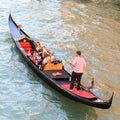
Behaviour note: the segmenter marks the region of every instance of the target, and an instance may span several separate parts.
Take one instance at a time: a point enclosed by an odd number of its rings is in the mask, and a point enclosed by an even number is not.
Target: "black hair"
[[[76,51],[76,53],[80,56],[81,55],[81,51]]]

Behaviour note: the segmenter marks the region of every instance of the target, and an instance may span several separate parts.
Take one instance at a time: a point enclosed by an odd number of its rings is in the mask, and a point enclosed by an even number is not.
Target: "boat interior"
[[[63,68],[63,66],[62,62],[57,62],[59,63],[52,63],[45,65],[43,70],[46,75],[50,77],[49,78],[53,79],[54,80],[69,80],[70,76]],[[31,43],[29,39],[25,38],[24,38],[20,40],[19,41],[21,46],[24,50],[28,56],[29,56],[32,61],[32,62],[36,63],[34,58],[33,55],[34,50],[35,50]],[[38,64],[37,66],[39,67]]]

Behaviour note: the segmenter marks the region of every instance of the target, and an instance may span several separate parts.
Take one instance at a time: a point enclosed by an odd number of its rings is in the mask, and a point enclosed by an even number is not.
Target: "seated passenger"
[[[50,50],[49,50],[44,46],[43,45],[42,57],[44,58],[50,55]]]
[[[36,42],[35,48],[38,53],[39,51],[39,55],[40,53],[43,59],[44,58],[50,55],[50,50],[49,50],[44,46],[41,45],[40,42]]]
[[[50,57],[51,59],[51,63],[53,63],[57,60],[55,54],[54,56],[54,52],[52,52]]]
[[[33,53],[33,58],[36,59],[38,55],[38,53],[39,52],[35,51]]]
[[[43,50],[43,46],[39,43],[41,42],[36,42],[36,43],[35,47],[36,51],[42,51]]]
[[[44,64],[42,65],[46,65],[51,63],[51,60],[49,55],[48,57],[46,57],[44,58],[42,63]]]
[[[41,60],[42,60],[40,55],[39,55],[36,57],[37,63],[38,66],[41,62]]]
[[[41,50],[37,51],[38,55],[40,55],[42,59],[42,56],[43,51],[39,51]]]

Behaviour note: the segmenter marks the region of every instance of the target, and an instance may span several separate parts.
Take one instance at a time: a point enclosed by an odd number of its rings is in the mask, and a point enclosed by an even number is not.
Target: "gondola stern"
[[[106,101],[107,104],[105,108],[103,109],[109,109],[111,107],[114,95],[114,92],[112,92],[112,94],[109,100]]]

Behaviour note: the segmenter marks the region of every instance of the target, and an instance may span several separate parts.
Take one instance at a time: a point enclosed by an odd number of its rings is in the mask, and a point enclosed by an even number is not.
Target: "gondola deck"
[[[69,81],[70,75],[68,75],[68,73],[64,70],[44,70],[45,75],[52,79],[53,80],[57,80],[58,81],[62,80],[64,82],[61,84],[59,84],[61,88],[65,89],[69,91],[70,86],[70,82]],[[33,51],[32,47],[30,43],[25,41],[23,42],[19,41],[21,46],[24,50],[26,53],[26,54],[30,54],[30,59],[31,59],[34,64],[35,62],[33,56]],[[77,90],[75,87],[72,92],[71,90],[72,93],[81,97],[83,97],[89,99],[93,99],[98,98],[96,96],[89,92],[85,90],[77,91]],[[62,74],[59,76],[54,76],[51,74],[55,73],[58,73],[58,72]]]
[[[96,96],[89,92],[85,90],[81,90],[79,91],[75,88],[73,88],[72,92],[71,90],[72,93],[84,98],[91,99],[91,100],[94,99],[94,100],[97,99],[97,96]],[[70,84],[65,84],[61,85],[61,87],[67,90],[69,90]]]
[[[11,13],[9,16],[9,24],[11,35],[14,41],[16,46],[19,50],[22,55],[26,61],[35,72],[49,85],[51,86],[58,91],[66,96],[67,96],[72,99],[91,106],[104,109],[108,109],[111,106],[113,98],[114,92],[112,95],[110,99],[108,100],[103,100],[98,97],[95,95],[90,91],[83,88],[81,91],[77,91],[76,87],[75,89],[74,87],[73,91],[71,91],[69,90],[70,82],[70,80],[69,82],[71,76],[64,68],[64,66],[62,69],[62,63],[55,64],[52,64],[47,68],[43,70],[39,69],[39,67],[40,66],[36,65],[33,55],[35,43],[35,41],[31,40],[31,38],[21,29],[19,27],[14,21],[12,18]]]

